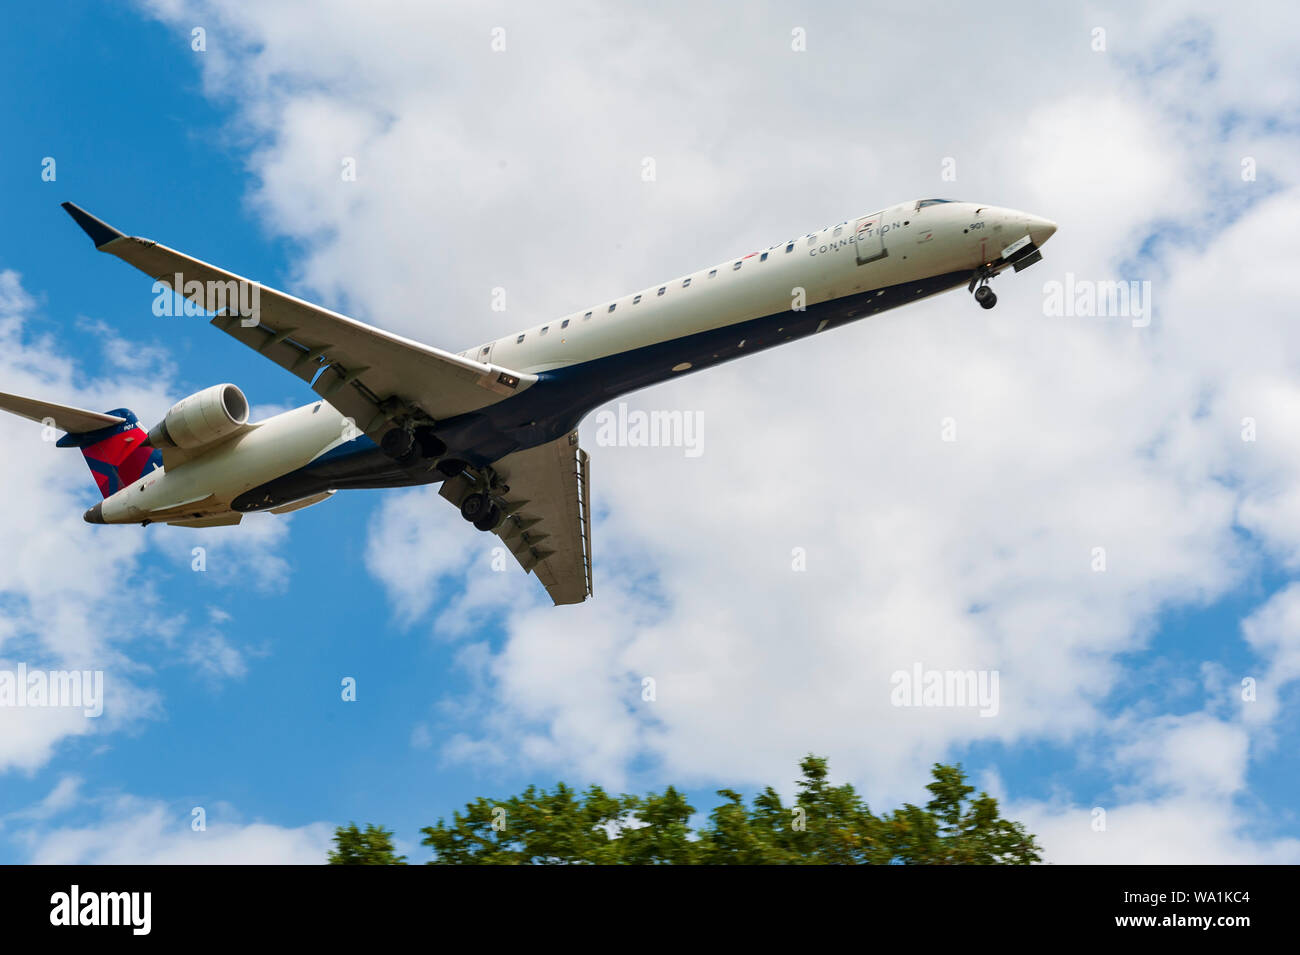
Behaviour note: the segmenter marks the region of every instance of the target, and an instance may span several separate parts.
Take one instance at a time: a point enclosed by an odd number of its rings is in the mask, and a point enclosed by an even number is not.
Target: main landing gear
[[[481,531],[491,531],[499,524],[502,514],[500,508],[487,494],[480,492],[472,492],[462,500],[460,507],[462,517]]]
[[[991,309],[996,305],[997,299],[996,295],[988,284],[993,275],[987,266],[980,266],[972,275],[968,289],[974,293],[975,300],[983,309]]]
[[[429,467],[436,470],[448,480],[463,478],[471,484],[470,492],[461,500],[460,509],[463,518],[482,531],[492,531],[504,520],[505,512],[498,502],[510,489],[490,467],[476,471],[468,467],[465,461],[445,454],[447,445],[434,434],[432,429],[424,426],[408,427],[399,426],[391,429],[382,436],[379,447],[402,467],[413,465],[422,460],[432,461]]]
[[[481,531],[491,531],[499,526],[505,515],[498,501],[500,497],[509,491],[509,486],[503,483],[491,468],[484,468],[476,477],[473,490],[462,499],[460,509],[462,517]]]

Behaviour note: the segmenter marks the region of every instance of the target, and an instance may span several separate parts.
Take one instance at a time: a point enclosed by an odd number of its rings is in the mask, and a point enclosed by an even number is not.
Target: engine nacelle
[[[217,442],[237,432],[247,423],[249,412],[247,399],[240,389],[232,384],[220,384],[186,397],[172,407],[161,422],[148,432],[148,441],[153,447],[166,448],[193,449]]]

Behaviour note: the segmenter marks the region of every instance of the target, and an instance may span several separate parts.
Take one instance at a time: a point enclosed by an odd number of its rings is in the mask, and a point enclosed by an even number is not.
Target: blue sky
[[[81,526],[96,491],[80,459],[30,437],[41,475],[64,475],[46,494],[77,521],[48,528],[92,567],[99,584],[71,586],[68,609],[113,583],[104,629],[81,656],[34,625],[64,599],[55,560],[31,584],[15,569],[0,586],[0,636],[0,658],[103,666],[132,693],[129,716],[88,733],[55,732],[44,755],[0,760],[0,860],[309,859],[345,821],[384,823],[419,862],[418,830],[474,799],[561,780],[637,791],[682,785],[705,812],[717,787],[789,786],[799,754],[815,750],[882,808],[922,797],[928,763],[958,760],[1025,819],[1061,861],[1300,859],[1293,596],[1297,535],[1286,496],[1300,459],[1286,444],[1263,463],[1239,464],[1229,433],[1243,414],[1286,429],[1288,400],[1252,397],[1252,380],[1291,388],[1284,326],[1234,326],[1278,358],[1273,368],[1207,339],[1219,300],[1195,304],[1210,247],[1244,257],[1295,202],[1295,170],[1276,160],[1294,146],[1296,90],[1272,88],[1250,103],[1250,64],[1277,51],[1201,12],[1180,23],[1091,11],[1074,25],[1035,21],[981,39],[1058,72],[1007,116],[954,120],[953,145],[922,139],[885,78],[888,107],[844,98],[846,48],[817,52],[835,19],[765,4],[724,43],[666,51],[672,18],[622,35],[616,25],[457,9],[408,50],[404,14],[389,10],[363,29],[339,6],[298,27],[277,3],[254,15],[218,3],[112,7],[88,2],[12,10],[1,43],[1,270],[20,275],[23,354],[71,361],[69,377],[50,366],[41,398],[73,402],[128,381],[143,419],[207,384],[233,380],[263,409],[308,403],[306,386],[197,319],[153,317],[149,280],[93,247],[58,206],[69,199],[120,228],[453,350],[644,284],[910,196],[954,194],[1034,209],[1063,222],[1045,266],[999,283],[999,323],[981,333],[970,302],[954,292],[891,324],[842,331],[827,351],[806,343],[628,400],[641,407],[702,409],[709,426],[706,460],[595,446],[597,599],[585,608],[551,611],[531,579],[489,573],[487,548],[429,495],[352,491],[276,525],[222,532],[203,574],[189,569],[193,531]],[[1009,715],[992,727],[955,716],[920,725],[852,698],[879,691],[883,674],[912,659],[1001,668]],[[1042,283],[1068,268],[1083,276],[1155,279],[1161,303],[1149,337],[1120,323],[1051,321],[1038,315]],[[805,517],[760,442],[836,471],[817,492],[854,511],[826,524]],[[626,57],[574,65],[564,111],[525,125],[537,106],[517,84],[620,36]],[[756,74],[808,18],[812,67],[780,61],[774,96]],[[948,64],[906,90],[931,119],[964,75]],[[958,406],[964,458],[944,458],[917,437]],[[337,200],[316,167],[360,155],[364,190]],[[461,54],[505,21],[523,65]],[[1263,679],[1274,710],[1256,719],[1236,698],[1243,675]],[[1132,822],[1099,850],[1086,821],[1096,805]],[[604,172],[659,154],[662,190]],[[641,673],[661,673],[668,715],[649,714],[639,702]],[[1104,587],[1086,573],[1088,545],[1116,539]],[[1116,55],[1101,63],[1087,46],[1090,18],[1109,24]],[[785,570],[791,545],[811,550],[808,591]],[[1272,599],[1279,610],[1254,647],[1240,629]],[[717,116],[694,100],[693,81],[710,84],[733,109]],[[1244,148],[1268,166],[1254,189],[1235,175]],[[486,290],[501,283],[521,305],[494,316]],[[950,147],[970,172],[947,184],[936,173]],[[732,520],[694,508],[701,495],[741,509]],[[882,71],[916,62],[906,42],[880,60]],[[207,808],[211,841],[189,831],[191,807]],[[855,685],[830,682],[847,659],[864,669]],[[190,50],[189,27],[206,24],[209,52]],[[357,678],[358,703],[340,701],[341,678]],[[1212,241],[1194,231],[1208,213],[1221,223]],[[41,181],[42,158],[56,159],[57,181]],[[1187,34],[1157,61],[1145,51]],[[6,539],[16,568],[28,543]],[[888,496],[915,484],[917,500]]]

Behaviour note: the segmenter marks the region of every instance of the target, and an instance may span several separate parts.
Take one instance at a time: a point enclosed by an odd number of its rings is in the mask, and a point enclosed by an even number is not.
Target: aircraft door
[[[492,353],[494,349],[495,342],[491,342],[480,347],[477,351],[470,356],[481,363],[490,363]]]
[[[884,245],[881,227],[883,220],[883,212],[873,215],[860,218],[857,222],[855,228],[855,248],[858,266],[886,257],[888,253]]]

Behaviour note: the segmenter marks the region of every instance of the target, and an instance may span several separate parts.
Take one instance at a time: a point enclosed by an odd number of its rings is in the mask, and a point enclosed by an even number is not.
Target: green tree
[[[698,860],[698,846],[692,835],[689,821],[695,810],[674,787],[670,786],[661,796],[650,794],[643,798],[625,797],[624,814],[620,821],[622,827],[611,844],[618,849],[618,862],[626,864],[695,864]]]
[[[934,779],[927,787],[933,797],[924,809],[908,803],[883,821],[888,833],[885,840],[893,851],[893,861],[917,864],[1026,864],[1041,861],[1041,848],[1021,824],[1001,818],[996,800],[984,793],[972,802],[969,798],[974,788],[966,784],[961,767],[935,764],[932,771]]]
[[[450,824],[441,819],[436,826],[422,828],[423,844],[434,850],[436,861],[445,864],[625,864],[691,863],[695,851],[688,822],[694,810],[672,786],[661,795],[613,797],[596,785],[581,795],[561,782],[553,792],[531,786],[519,796],[496,802],[480,799],[468,805],[465,813],[455,813]]]
[[[859,864],[889,861],[888,850],[880,841],[880,823],[850,785],[834,787],[828,783],[828,760],[810,755],[801,760],[802,775],[796,785],[796,798],[788,809],[770,786],[755,797],[752,809],[746,810],[741,795],[729,789],[718,792],[726,801],[712,812],[709,825],[700,832],[702,862],[714,864]]]
[[[662,794],[612,796],[596,785],[581,793],[562,783],[550,791],[531,786],[519,795],[498,801],[478,799],[446,820],[421,830],[434,857],[430,864],[742,864],[1025,864],[1040,861],[1040,848],[1021,824],[1001,818],[996,800],[981,792],[975,800],[960,765],[934,764],[929,791],[932,798],[923,808],[909,803],[885,816],[875,816],[851,785],[831,785],[827,760],[810,754],[801,761],[794,799],[788,807],[771,786],[759,792],[748,806],[740,793],[727,789],[717,791],[722,800],[697,831],[690,826],[695,810],[680,791],[670,786]],[[388,832],[370,826],[361,834],[354,825],[335,834],[340,851],[331,854],[331,862],[394,862]]]
[[[329,853],[329,865],[406,865],[406,857],[396,855],[392,842],[392,832],[368,823],[364,831],[359,829],[354,822],[346,826],[337,827],[334,836],[335,849]]]

